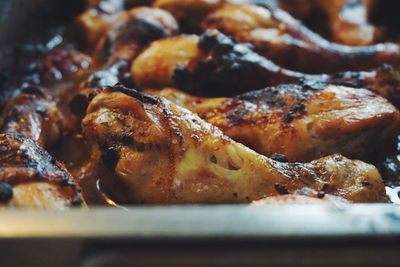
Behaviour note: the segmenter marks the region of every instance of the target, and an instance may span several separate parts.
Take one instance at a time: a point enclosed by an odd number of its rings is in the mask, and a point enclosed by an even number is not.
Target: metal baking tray
[[[399,266],[400,236],[400,207],[392,204],[355,204],[340,208],[327,206],[273,206],[261,208],[251,208],[245,205],[187,206],[156,207],[152,206],[129,207],[125,209],[94,207],[87,209],[74,209],[62,211],[3,209],[0,214],[0,266],[53,266],[64,267],[81,266],[85,267],[126,266],[359,266]],[[30,0],[0,0],[0,73],[4,75],[4,67],[13,73],[19,46],[26,41],[46,36],[43,25],[56,27],[81,7],[82,1],[76,0],[62,1]],[[0,82],[1,94],[6,91]]]

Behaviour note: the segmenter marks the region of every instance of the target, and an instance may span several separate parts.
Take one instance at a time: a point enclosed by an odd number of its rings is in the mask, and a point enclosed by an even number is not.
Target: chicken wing
[[[203,119],[221,129],[226,135],[264,155],[269,156],[278,153],[286,156],[289,161],[306,162],[335,153],[339,153],[347,157],[361,159],[372,163],[380,153],[384,152],[383,148],[393,147],[397,141],[397,135],[400,130],[400,112],[392,105],[382,98],[365,89],[356,89],[319,83],[314,83],[314,88],[307,84],[299,85],[291,84],[268,88],[252,92],[232,98],[210,98],[194,97],[174,89],[164,89],[160,91],[145,91],[152,95],[161,96],[180,106],[184,107],[197,114]]]
[[[103,164],[114,174],[102,181],[104,188],[118,200],[124,199],[129,203],[171,204],[176,203],[235,203],[248,202],[258,199],[263,195],[273,195],[284,194],[305,187],[335,195],[357,202],[376,202],[387,201],[381,177],[375,167],[360,161],[347,159],[339,155],[333,155],[308,163],[287,163],[275,161],[263,156],[223,135],[217,128],[203,121],[196,115],[164,99],[146,95],[121,86],[115,86],[101,92],[90,102],[87,115],[82,122],[83,131],[86,138],[92,145],[93,153],[101,154]],[[106,185],[116,183],[124,186],[117,193],[115,187]]]
[[[380,43],[375,45],[360,47],[355,47],[336,44],[330,42],[311,31],[284,11],[280,9],[267,6],[267,8],[254,5],[225,5],[205,18],[203,24],[205,29],[217,29],[224,33],[234,37],[237,41],[241,42],[252,43],[260,54],[274,62],[287,68],[310,73],[332,73],[341,71],[358,70],[380,66],[385,63],[400,65],[400,45],[393,43]]]
[[[0,134],[0,198],[1,206],[10,206],[36,208],[43,208],[64,209],[73,206],[83,204],[77,187],[73,181],[72,177],[64,167],[33,141],[31,139],[12,134]]]

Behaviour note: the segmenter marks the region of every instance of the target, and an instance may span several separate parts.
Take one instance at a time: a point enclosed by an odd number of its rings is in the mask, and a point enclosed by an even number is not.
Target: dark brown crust
[[[72,177],[62,164],[61,164],[33,141],[31,139],[22,137],[14,134],[0,134],[0,181],[5,182],[13,186],[24,183],[39,182],[44,182],[54,184],[60,188],[60,192],[65,193],[65,197],[71,201],[71,204],[78,204],[80,199],[79,191]]]
[[[215,30],[208,30],[200,37],[199,47],[204,53],[203,57],[194,59],[188,68],[177,67],[174,78],[177,86],[181,90],[186,91],[195,95],[208,96],[233,96],[242,93],[263,88],[267,86],[273,86],[288,83],[298,83],[302,85],[308,86],[313,84],[317,86],[319,82],[325,82],[340,85],[344,85],[356,88],[364,88],[369,89],[382,96],[388,99],[395,104],[400,104],[399,96],[398,92],[400,88],[400,73],[398,69],[389,65],[384,65],[374,70],[359,72],[344,72],[331,75],[324,74],[320,75],[306,74],[285,69],[277,65],[253,51],[252,47],[246,44],[242,44],[237,42],[233,39]]]

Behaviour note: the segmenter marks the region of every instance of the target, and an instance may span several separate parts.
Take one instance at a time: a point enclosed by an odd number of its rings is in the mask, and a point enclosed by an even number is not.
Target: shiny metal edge
[[[388,204],[354,204],[341,208],[330,206],[309,206],[301,205],[258,207],[251,207],[244,205],[189,206],[149,207],[129,207],[126,211],[111,208],[74,209],[63,211],[35,210],[3,209],[0,214],[0,239],[21,238],[172,238],[233,237],[288,237],[349,236],[362,236],[381,235],[400,236],[400,207]]]

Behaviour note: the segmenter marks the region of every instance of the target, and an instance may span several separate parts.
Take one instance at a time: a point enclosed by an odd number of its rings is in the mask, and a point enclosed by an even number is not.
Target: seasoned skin
[[[63,126],[68,123],[65,119],[60,111],[57,107],[56,102],[49,96],[38,89],[32,88],[27,88],[24,93],[9,99],[2,113],[2,123],[0,130],[3,133],[11,133],[20,135],[31,139],[37,142],[40,146],[49,147],[55,144],[60,138]]]
[[[377,0],[314,0],[318,7],[326,14],[331,37],[332,41],[335,42],[347,45],[356,46],[364,46],[373,44],[381,39],[383,34],[381,29],[370,24],[369,21],[369,17],[372,10],[376,5]]]
[[[64,167],[54,159],[36,143],[30,139],[12,134],[0,134],[0,169],[1,205],[4,206],[11,206],[35,208],[43,208],[64,209],[76,205],[81,205],[82,201],[77,187],[73,181],[72,177]],[[4,188],[8,189],[8,194],[4,194]]]
[[[197,114],[203,119],[221,129],[226,135],[264,155],[269,156],[278,153],[286,156],[289,161],[296,162],[306,162],[335,153],[339,153],[347,157],[365,160],[371,162],[386,148],[394,146],[400,129],[400,112],[386,100],[365,89],[356,89],[319,83],[313,84],[309,83],[302,86],[293,84],[277,86],[255,91],[233,98],[208,98],[194,97],[174,89],[164,89],[160,91],[147,91],[151,94],[164,97],[172,102],[188,109]]]
[[[339,155],[333,155],[308,163],[283,163],[272,160],[255,152],[223,135],[221,131],[202,120],[196,115],[164,99],[141,94],[134,90],[118,86],[103,91],[90,102],[87,115],[82,122],[83,131],[87,140],[92,143],[94,153],[102,153],[103,164],[114,172],[114,176],[102,181],[102,184],[112,183],[122,184],[125,188],[117,193],[114,186],[105,189],[120,201],[121,197],[126,197],[128,203],[170,204],[183,203],[244,203],[258,199],[263,195],[271,196],[293,191],[305,187],[335,195],[357,202],[379,202],[386,201],[383,183],[376,168],[360,161],[347,159]]]
[[[256,50],[265,57],[280,65],[290,69],[312,73],[331,73],[350,70],[357,71],[379,66],[385,63],[392,64],[400,64],[400,45],[393,43],[380,43],[375,45],[360,47],[346,46],[332,43],[311,31],[284,11],[280,9],[271,7],[267,8],[254,5],[225,5],[212,13],[204,20],[203,25],[204,29],[217,29],[226,34],[234,37],[237,41],[242,42],[250,43],[255,46]]]

